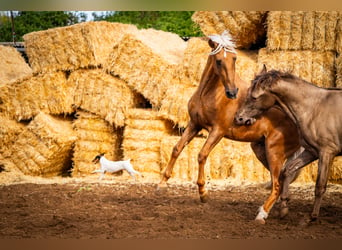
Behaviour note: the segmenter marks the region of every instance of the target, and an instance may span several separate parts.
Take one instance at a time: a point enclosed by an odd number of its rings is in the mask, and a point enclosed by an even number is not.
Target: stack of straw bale
[[[268,13],[267,24],[267,48],[270,50],[303,50],[326,51],[335,51],[339,45],[337,41],[338,25],[340,14],[338,11],[272,11]]]
[[[106,121],[97,115],[84,111],[78,110],[76,116],[78,117],[73,122],[73,127],[77,137],[75,144],[73,156],[73,166],[72,175],[75,177],[83,176],[91,174],[94,170],[99,168],[99,166],[95,166],[92,162],[96,155],[103,153],[107,159],[116,161],[121,159],[122,153],[120,149],[120,143],[122,140],[122,133],[120,129],[116,130]]]
[[[51,114],[66,114],[74,112],[73,103],[74,87],[68,84],[66,78],[65,73],[61,72],[57,72],[55,73],[48,73],[34,76],[22,82],[6,84],[0,87],[0,98],[1,102],[0,107],[0,112],[18,121],[30,119],[42,111],[43,112]]]
[[[273,69],[291,72],[291,73],[317,85],[323,87],[334,87],[335,83],[335,70],[334,65],[335,57],[335,53],[331,51],[320,51],[304,50],[294,51],[284,50],[274,51],[270,51],[265,48],[259,50],[258,62],[260,69],[264,63],[268,70]]]
[[[40,112],[28,125],[21,134],[18,135],[17,139],[11,149],[11,156],[9,160],[19,169],[25,174],[29,175],[50,177],[62,174],[67,168],[71,166],[71,156],[73,143],[77,140],[70,121],[56,117],[51,116]]]
[[[337,11],[270,11],[267,20],[267,48],[260,50],[259,61],[259,69],[264,63],[270,69],[275,69],[283,71],[288,71],[317,85],[323,87],[335,87],[335,63],[336,51],[340,50],[340,44],[342,32],[341,23],[341,13]]]
[[[111,54],[107,63],[106,68],[111,74],[116,75],[127,82],[130,87],[140,93],[151,102],[152,105],[156,107],[160,106],[166,90],[173,80],[173,72],[180,61],[187,44],[177,35],[172,33],[154,30],[155,29],[148,29],[146,30],[140,30],[134,33],[126,34],[122,39],[120,43],[115,46]]]
[[[171,133],[172,131],[172,125],[157,116],[157,112],[149,109],[129,109],[128,117],[125,122],[124,134],[122,146],[124,156],[124,160],[131,159],[131,162],[136,170],[145,173],[149,173],[157,177],[159,177],[161,169],[160,168],[160,145],[162,138]]]
[[[91,70],[78,70],[71,73],[68,79],[68,85],[75,86],[74,103],[75,106],[98,115],[116,127],[120,127],[124,126],[124,121],[128,108],[132,108],[136,106],[135,99],[135,95],[125,82],[117,77],[112,76],[99,69],[95,69]]]
[[[127,24],[116,23],[102,22],[86,22],[64,27],[29,33],[24,36],[25,45],[30,64],[34,72],[45,72],[61,70],[68,71],[72,71],[79,68],[97,67],[103,65],[114,45],[118,44],[123,36],[127,33],[137,31],[136,26]]]
[[[224,30],[228,30],[234,39],[238,49],[249,49],[252,45],[257,44],[264,39],[265,33],[264,23],[266,15],[266,11],[197,11],[192,15],[192,20],[199,25],[202,31],[206,35],[221,34]]]
[[[189,100],[196,90],[200,80],[199,74],[202,74],[208,58],[208,53],[200,53],[198,56],[194,57],[191,63],[191,68],[189,65],[189,61],[190,55],[183,61],[184,65],[183,67],[188,75],[184,75],[184,81],[175,82],[169,86],[160,107],[159,114],[162,118],[171,120],[180,127],[185,127],[189,121],[188,107],[187,105]],[[258,51],[249,50],[237,50],[236,72],[243,80],[249,81],[254,78],[257,66]],[[198,43],[200,48],[209,47],[208,43],[200,39],[194,39],[193,43]],[[196,47],[196,45],[192,45],[192,47]],[[198,82],[194,83],[196,79]]]
[[[32,75],[32,70],[21,55],[15,48],[7,46],[4,46],[0,45],[0,60],[1,64],[0,71],[0,86],[4,85],[5,84],[12,83],[24,80],[31,77]]]

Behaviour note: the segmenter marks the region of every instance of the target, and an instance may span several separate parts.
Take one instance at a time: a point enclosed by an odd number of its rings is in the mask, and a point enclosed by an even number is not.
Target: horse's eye
[[[220,60],[216,60],[216,62],[217,66],[221,66],[222,65],[222,61]]]

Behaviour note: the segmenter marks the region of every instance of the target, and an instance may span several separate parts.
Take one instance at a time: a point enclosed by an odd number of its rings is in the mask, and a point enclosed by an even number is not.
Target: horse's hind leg
[[[206,189],[205,188],[205,181],[204,168],[207,158],[209,154],[212,150],[222,138],[223,134],[216,130],[214,130],[210,132],[206,141],[198,155],[198,162],[199,166],[198,173],[198,178],[197,183],[199,191],[200,198],[202,202],[207,202],[208,198],[208,193]]]
[[[318,172],[315,189],[315,198],[313,211],[311,215],[311,220],[316,220],[318,217],[321,204],[321,201],[326,190],[329,169],[331,166],[335,155],[329,152],[320,152],[318,166]]]
[[[158,186],[158,190],[160,188],[166,187],[166,183],[167,181],[171,176],[174,165],[177,159],[184,148],[198,133],[199,129],[190,121],[187,127],[182,135],[180,139],[177,143],[173,148],[171,155],[171,157],[164,172],[163,172],[161,181]]]
[[[284,170],[280,177],[282,184],[281,192],[280,197],[281,202],[280,209],[280,216],[281,218],[285,217],[288,213],[288,205],[287,205],[289,198],[289,186],[292,181],[297,177],[299,173],[301,168],[312,162],[318,158],[309,151],[305,150],[304,152],[301,147],[298,151],[298,152],[302,151],[299,155],[298,156],[289,158],[286,162],[283,168]]]

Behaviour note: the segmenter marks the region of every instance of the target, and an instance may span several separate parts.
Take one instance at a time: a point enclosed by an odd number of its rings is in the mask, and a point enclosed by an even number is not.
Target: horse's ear
[[[208,43],[211,48],[215,48],[215,46],[214,42],[210,39],[209,38]]]
[[[267,72],[267,68],[265,64],[263,64],[263,67],[260,73],[263,74]]]

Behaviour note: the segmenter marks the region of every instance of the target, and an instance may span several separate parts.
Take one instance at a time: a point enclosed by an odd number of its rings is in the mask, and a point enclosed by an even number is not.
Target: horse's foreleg
[[[277,157],[277,154],[272,154],[268,155],[268,160],[270,168],[271,180],[271,193],[264,203],[259,209],[258,213],[255,219],[258,223],[265,224],[265,221],[270,211],[277,200],[279,196],[280,192],[279,176],[281,171],[282,163],[281,156]]]
[[[305,150],[303,152],[301,147],[300,151],[302,151],[298,156],[294,157],[290,157],[286,162],[283,168],[283,172],[280,177],[282,184],[281,189],[280,200],[281,198],[280,212],[280,216],[281,218],[285,217],[288,213],[288,205],[287,205],[289,198],[289,187],[290,183],[294,180],[300,169],[313,161],[317,159],[317,157],[313,155],[310,151]]]
[[[280,187],[279,178],[283,164],[287,156],[284,153],[284,137],[282,133],[273,133],[268,136],[265,140],[265,146],[263,150],[266,158],[270,173],[271,177],[271,193],[263,204],[259,209],[258,213],[255,219],[258,222],[264,224],[267,217],[273,206],[277,200],[280,194]]]
[[[198,178],[197,183],[199,191],[200,198],[202,202],[207,202],[208,198],[208,193],[206,189],[205,188],[205,180],[204,169],[207,158],[209,154],[212,150],[222,138],[223,134],[216,130],[210,132],[206,141],[198,155],[198,162],[199,166],[198,173]]]
[[[158,186],[158,189],[164,187],[166,187],[166,183],[167,181],[171,176],[174,165],[177,159],[184,148],[197,134],[200,130],[191,122],[190,122],[184,132],[180,139],[177,143],[173,148],[171,155],[171,157],[164,172],[163,172],[161,181]]]
[[[329,168],[330,168],[335,155],[329,152],[320,152],[318,166],[318,172],[315,189],[315,198],[313,211],[311,215],[311,220],[315,220],[318,218],[321,202],[321,201],[326,190]]]

